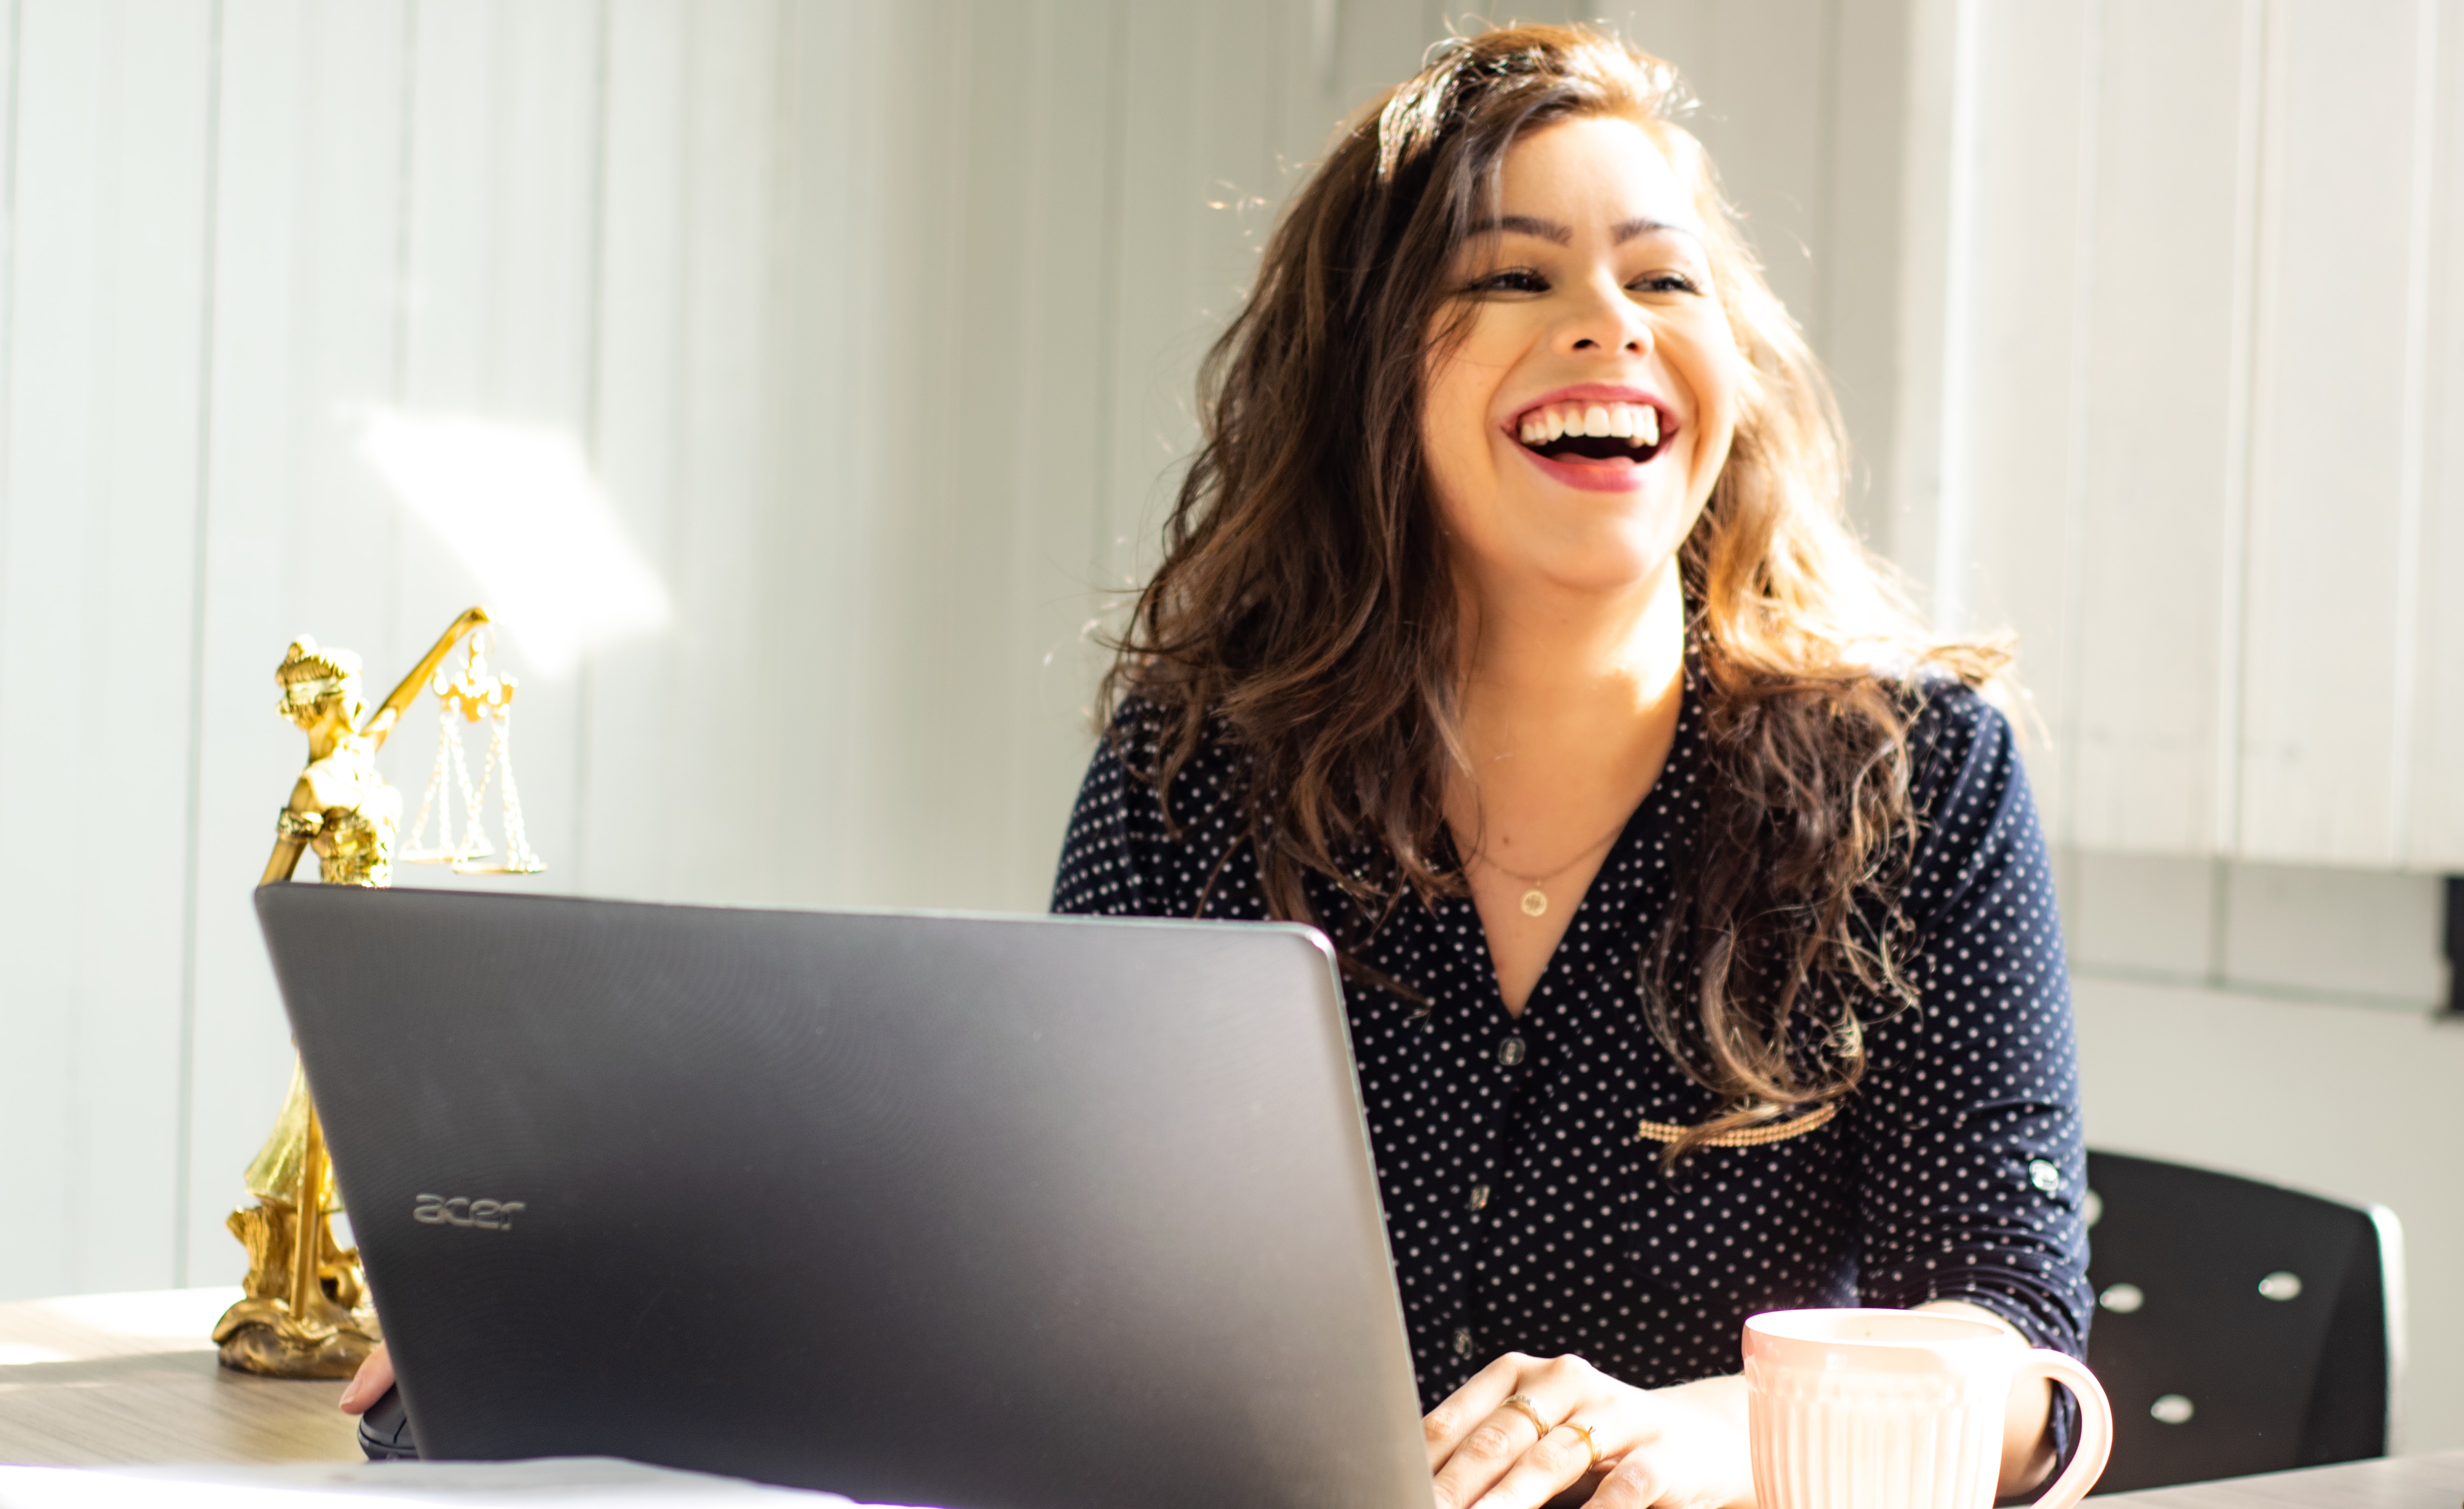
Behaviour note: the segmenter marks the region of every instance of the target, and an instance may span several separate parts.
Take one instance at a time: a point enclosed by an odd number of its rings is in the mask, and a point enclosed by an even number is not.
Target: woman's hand
[[[365,1359],[340,1399],[340,1407],[342,1411],[353,1414],[363,1413],[377,1402],[394,1383],[394,1371],[385,1346],[380,1343]]]
[[[2028,1375],[2015,1379],[2007,1406],[1997,1494],[2006,1496],[2033,1490],[2051,1476],[2056,1461],[2051,1425],[2052,1383],[2045,1376]],[[2034,1344],[2004,1317],[1969,1301],[1935,1300],[1913,1307],[1917,1310],[1956,1315],[1992,1324],[2025,1345]]]
[[[1754,1502],[1743,1377],[1724,1377],[1649,1391],[1618,1383],[1576,1357],[1543,1359],[1510,1353],[1486,1366],[1424,1419],[1424,1438],[1433,1473],[1438,1509],[1534,1509],[1581,1480],[1595,1481],[1589,1502],[1598,1509],[1726,1509]]]

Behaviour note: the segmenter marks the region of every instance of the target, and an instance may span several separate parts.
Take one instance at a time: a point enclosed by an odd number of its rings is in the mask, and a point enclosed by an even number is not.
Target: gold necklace
[[[1520,908],[1526,916],[1536,919],[1547,914],[1550,902],[1544,888],[1551,881],[1616,839],[1624,831],[1631,814],[1628,818],[1620,818],[1617,825],[1560,867],[1540,876],[1529,876],[1508,869],[1487,855],[1484,850],[1475,850],[1471,857],[1507,876],[1523,882],[1529,887],[1520,899]]]

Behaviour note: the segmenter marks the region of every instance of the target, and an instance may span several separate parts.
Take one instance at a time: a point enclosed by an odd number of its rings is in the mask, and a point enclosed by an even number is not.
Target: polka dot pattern
[[[1421,1397],[1432,1406],[1499,1353],[1574,1354],[1639,1387],[1738,1370],[1742,1320],[1763,1309],[1966,1299],[2003,1315],[2036,1343],[2080,1355],[2090,1310],[2080,1203],[2084,1186],[2072,1022],[2056,905],[2042,839],[2008,722],[1967,687],[1927,684],[1911,734],[1922,837],[1903,904],[1916,928],[1905,965],[1921,1005],[1867,1029],[1868,1075],[1837,1117],[1813,1132],[1760,1146],[1703,1149],[1667,1173],[1638,1121],[1699,1122],[1715,1105],[1653,1037],[1639,1007],[1637,954],[1674,899],[1708,774],[1697,681],[1690,677],[1677,739],[1663,773],[1616,842],[1519,1019],[1505,1010],[1476,909],[1467,896],[1401,905],[1359,952],[1362,961],[1420,993],[1426,1010],[1384,990],[1350,986],[1346,1010]],[[1169,794],[1178,832],[1109,743],[1094,757],[1064,848],[1053,899],[1056,912],[1256,920],[1268,915],[1240,815],[1241,757],[1221,738],[1184,766]],[[1156,708],[1133,702],[1121,709],[1113,733],[1147,768],[1165,725]],[[1331,885],[1310,893],[1321,917],[1344,915]]]

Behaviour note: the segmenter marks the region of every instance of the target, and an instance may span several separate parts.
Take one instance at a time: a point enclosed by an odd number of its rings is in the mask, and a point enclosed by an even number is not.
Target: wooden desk
[[[37,1465],[359,1461],[355,1420],[337,1410],[342,1383],[268,1380],[221,1369],[208,1331],[240,1291],[231,1287],[0,1304],[0,1462]]]
[[[342,1385],[257,1379],[219,1368],[206,1333],[239,1291],[232,1287],[0,1304],[0,1463],[49,1464],[360,1462],[355,1422],[336,1409]],[[2092,1502],[2120,1509],[2457,1509],[2464,1504],[2464,1451],[2099,1498]]]

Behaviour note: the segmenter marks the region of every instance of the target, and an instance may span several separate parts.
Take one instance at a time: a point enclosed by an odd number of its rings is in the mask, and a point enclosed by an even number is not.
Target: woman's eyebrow
[[[1525,215],[1505,215],[1475,223],[1469,230],[1470,236],[1508,233],[1531,235],[1560,246],[1571,245],[1573,233],[1568,226],[1543,218]],[[1690,226],[1642,217],[1619,223],[1611,229],[1612,243],[1620,245],[1639,236],[1661,233],[1682,234],[1700,240],[1702,233]]]
[[[1561,246],[1571,245],[1573,233],[1566,226],[1541,218],[1522,215],[1506,215],[1474,223],[1467,233],[1472,236],[1507,233],[1526,234],[1548,240]]]
[[[1672,233],[1684,235],[1699,241],[1703,238],[1700,230],[1688,225],[1647,218],[1638,218],[1621,223],[1612,229],[1612,243],[1620,245],[1639,236],[1654,233]]]

